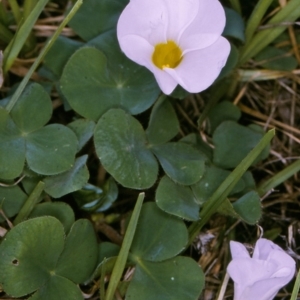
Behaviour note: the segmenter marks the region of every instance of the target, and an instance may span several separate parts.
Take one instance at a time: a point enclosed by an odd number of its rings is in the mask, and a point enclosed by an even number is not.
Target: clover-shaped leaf
[[[222,122],[230,120],[233,121],[237,121],[239,120],[241,116],[241,112],[237,106],[232,103],[228,101],[223,101],[211,109],[208,115],[209,123],[209,130],[212,134],[215,130]]]
[[[124,186],[132,188],[143,189],[151,187],[156,180],[158,171],[158,164],[153,154],[146,146],[146,135],[141,125],[138,121],[121,109],[111,109],[102,116],[95,128],[94,139],[97,153],[105,169],[119,182]]]
[[[161,180],[156,191],[156,202],[159,208],[166,212],[190,221],[195,221],[199,219],[199,208],[200,206],[193,192],[190,187],[177,184],[171,180],[165,175]]]
[[[213,135],[213,141],[215,146],[213,162],[218,166],[224,168],[233,168],[237,166],[252,149],[256,146],[263,136],[264,134],[263,130],[259,126],[259,128],[252,126],[245,127],[233,121],[225,121],[218,126]],[[267,146],[255,162],[256,162],[267,157],[269,152],[268,148]]]
[[[230,173],[230,171],[225,170],[212,165],[211,166],[207,166],[204,175],[199,182],[191,186],[193,192],[196,197],[198,202],[202,204],[208,200],[227,177]],[[245,183],[242,177],[238,182],[233,189],[230,194],[235,194],[241,192],[245,187]]]
[[[72,226],[75,221],[75,216],[73,211],[71,207],[67,204],[63,202],[45,202],[36,205],[29,216],[29,218],[33,218],[45,216],[51,216],[57,218],[62,224],[66,233],[68,233],[70,230]]]
[[[145,261],[139,261],[135,269],[134,275],[126,293],[126,299],[135,300],[143,299],[144,300],[155,300],[159,299],[170,300],[176,299],[187,300],[194,300],[198,299],[204,286],[205,279],[204,274],[200,267],[193,259],[186,257],[180,257],[180,256],[160,263]]]
[[[177,142],[179,143],[168,143],[160,145],[154,146],[152,149],[154,153],[157,157],[162,167],[166,173],[171,179],[180,184],[186,185],[190,185],[196,183],[202,177],[205,170],[205,162],[199,152],[193,146],[183,143]]]
[[[149,145],[146,138],[146,134],[141,125],[136,119],[121,109],[111,109],[101,117],[95,129],[94,140],[97,153],[104,167],[118,182],[127,187],[138,189],[143,189],[151,187],[156,181],[158,170],[158,165],[153,153],[158,158],[164,170],[170,178],[176,182],[187,185],[194,184],[200,179],[204,172],[204,165],[205,157],[194,147],[185,143],[168,143],[156,145]]]
[[[198,299],[204,284],[204,275],[198,264],[190,258],[182,257],[174,257],[183,250],[187,243],[188,239],[187,229],[183,221],[160,210],[155,203],[147,203],[143,205],[139,219],[139,223],[131,246],[129,258],[136,263],[135,272],[132,280],[129,285],[125,299],[137,300],[176,299],[193,300]]]
[[[78,119],[68,124],[68,126],[76,135],[78,139],[78,147],[77,151],[80,151],[90,139],[93,135],[93,132],[96,124],[92,121],[85,119]]]
[[[160,210],[155,203],[147,203],[143,205],[140,215],[139,221],[131,247],[130,253],[132,259],[137,260],[141,259],[149,261],[162,261],[173,257],[182,251],[187,243],[188,239],[188,235],[186,227],[183,221]]]
[[[51,299],[60,299],[60,295],[71,295],[73,300],[83,299],[80,291],[75,285],[81,283],[88,279],[96,266],[98,253],[98,248],[95,235],[91,223],[86,220],[78,220],[72,227],[65,241],[65,233],[62,225],[56,218],[50,217],[38,217],[23,222],[18,225],[8,232],[0,246],[0,252],[2,255],[0,262],[0,282],[5,292],[14,297],[21,297],[31,293],[35,293],[32,299],[38,300]]]
[[[7,179],[12,179],[20,175],[24,167],[26,161],[30,169],[39,174],[44,175],[54,175],[65,171],[71,168],[74,162],[77,145],[78,141],[74,133],[68,128],[62,125],[56,124],[52,124],[42,128],[42,126],[47,123],[51,116],[52,110],[51,101],[49,96],[40,84],[33,83],[27,87],[17,103],[12,110],[10,115],[5,109],[0,109],[0,163],[1,167],[0,172],[0,178]]]
[[[148,127],[146,131],[147,137],[150,144],[155,145],[165,143],[172,139],[172,138],[178,134],[179,130],[179,122],[174,109],[169,100],[163,97],[156,102],[152,109]]]
[[[28,196],[23,192],[19,186],[3,187],[0,186],[0,209],[2,209],[4,213],[7,218],[10,218],[16,215],[22,207]],[[1,214],[0,217],[0,222],[4,221],[4,219]]]
[[[94,47],[85,47],[80,49],[74,53],[65,66],[61,79],[61,89],[71,107],[78,113],[86,118],[97,121],[108,109],[119,107],[124,108],[132,114],[137,114],[142,112],[149,108],[154,102],[159,94],[159,89],[152,74],[145,68],[138,65],[126,58],[119,48],[115,31],[110,31],[98,37],[89,44],[102,50],[100,51]]]
[[[253,225],[257,223],[261,217],[262,213],[260,197],[256,191],[250,191],[244,195],[232,204],[233,207],[236,213],[239,215],[242,220],[249,224]]]
[[[86,163],[88,156],[84,155],[76,159],[73,167],[69,170],[60,174],[52,176],[47,177],[43,180],[45,184],[45,191],[54,198],[58,198],[63,196],[67,194],[78,190],[82,188],[87,182],[89,178],[89,173],[87,168]]]
[[[245,33],[244,35],[245,30],[245,26],[244,21],[240,14],[239,14],[234,10],[230,8],[225,7],[226,21],[226,25],[225,27],[222,35],[235,38],[243,42],[245,41]]]
[[[128,4],[128,0],[113,0],[115,1],[107,0],[90,0],[86,2],[83,2],[83,4],[75,15],[69,23],[70,27],[83,39],[87,41],[110,29],[115,28],[120,14],[124,8]]]

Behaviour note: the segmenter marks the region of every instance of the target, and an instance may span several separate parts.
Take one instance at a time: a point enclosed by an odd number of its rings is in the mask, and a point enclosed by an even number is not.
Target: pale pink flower
[[[227,271],[234,282],[234,300],[270,300],[274,298],[280,289],[284,286],[293,278],[295,271],[295,261],[278,246],[269,240],[261,238],[256,243],[252,259],[250,256],[245,246],[237,242],[231,241],[230,244],[232,259],[228,266]]]
[[[230,52],[230,43],[221,36],[225,25],[225,14],[223,8],[218,0],[131,0],[120,16],[117,27],[117,34],[120,46],[125,55],[135,62],[148,68],[154,75],[162,91],[166,94],[170,94],[178,84],[191,93],[199,92],[209,87],[218,76],[226,61]]]

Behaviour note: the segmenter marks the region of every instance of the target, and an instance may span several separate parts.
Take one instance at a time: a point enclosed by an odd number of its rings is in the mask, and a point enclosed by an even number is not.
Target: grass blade
[[[292,0],[287,3],[287,5],[283,8],[264,26],[267,28],[259,32],[254,36],[248,46],[244,48],[241,53],[240,60],[239,64],[242,65],[257,54],[272,42],[293,22],[300,17],[300,9],[299,0]]]
[[[297,276],[294,286],[292,294],[290,300],[297,300],[299,290],[300,286],[300,271],[299,269]]]
[[[114,296],[115,291],[120,280],[125,267],[129,252],[133,239],[137,225],[145,194],[141,192],[138,197],[137,201],[127,228],[122,245],[113,270],[112,273],[109,284],[106,294],[105,300],[112,300]]]
[[[49,0],[40,0],[34,8],[28,18],[21,24],[19,29],[15,35],[14,39],[13,39],[7,47],[4,52],[4,59],[3,68],[4,74],[6,74],[12,65],[19,54],[27,39],[32,30],[33,27],[48,1]]]
[[[35,6],[38,2],[40,0],[26,0],[24,1],[23,10],[23,18],[26,19],[27,19],[27,18],[30,14],[30,13]]]
[[[42,192],[43,192],[44,186],[45,185],[41,180],[36,186],[22,207],[14,221],[13,224],[16,225],[28,218],[34,207],[37,203]]]
[[[300,160],[298,160],[293,163],[263,183],[258,187],[258,192],[260,196],[262,196],[266,194],[271,190],[277,186],[282,183],[295,174],[300,171]]]
[[[192,224],[189,228],[189,246],[193,241],[199,231],[216,211],[221,204],[227,197],[233,188],[247,170],[259,155],[271,141],[275,134],[275,130],[273,129],[268,132],[265,135],[252,151],[245,157],[242,161],[231,173],[223,182],[215,192],[205,204],[202,209],[200,213],[200,220]]]
[[[245,31],[246,43],[245,47],[247,47],[247,45],[251,40],[261,21],[267,10],[271,4],[274,0],[259,0],[259,1],[256,5],[247,23],[246,29]]]
[[[230,5],[231,3],[232,8],[240,14],[242,13],[241,9],[241,5],[239,0],[230,0]]]
[[[16,0],[8,0],[10,6],[15,20],[16,24],[19,24],[21,21],[22,16],[21,15],[20,8]]]
[[[11,98],[6,107],[6,110],[10,112],[18,100],[23,91],[31,77],[33,73],[42,61],[45,56],[52,46],[60,34],[61,32],[67,24],[72,18],[75,14],[82,4],[83,0],[77,0],[77,1],[69,13],[60,25],[54,34],[48,41],[31,67],[28,71],[26,75]]]

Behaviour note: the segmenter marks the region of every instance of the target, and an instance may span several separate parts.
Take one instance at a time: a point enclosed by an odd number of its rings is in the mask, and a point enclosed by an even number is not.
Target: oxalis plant
[[[283,64],[275,42],[300,15],[299,0],[291,0],[280,6],[275,0],[258,0],[249,15],[243,16],[239,0],[224,1],[210,0],[106,0],[79,0],[69,4],[62,22],[40,51],[22,81],[16,83],[0,102],[0,220],[1,224],[0,265],[0,290],[9,297],[39,300],[65,299],[198,300],[205,283],[205,276],[198,262],[189,254],[202,229],[216,213],[226,215],[232,224],[236,219],[254,226],[262,217],[261,198],[300,170],[300,160],[296,161],[275,175],[267,178],[258,187],[252,173],[253,167],[268,157],[275,130],[265,131],[261,126],[241,122],[241,110],[232,102],[240,82],[269,79],[267,70],[280,66],[292,71],[296,66],[294,57],[287,57]],[[227,270],[235,283],[235,299],[273,299],[280,288],[294,278],[295,261],[270,240],[258,239],[252,258],[243,245],[236,242],[231,243],[232,261]],[[31,30],[49,2],[45,0],[26,0],[22,3],[12,0],[0,2],[0,38],[3,48],[1,81],[5,84],[17,59],[35,50],[38,40]],[[189,133],[183,133],[175,105],[192,94],[203,92],[206,101],[197,123]],[[65,119],[61,122],[54,109],[53,91],[62,103]],[[118,206],[129,194],[134,200],[121,215],[113,214]],[[109,242],[94,231],[100,223],[115,236]],[[274,58],[259,70],[251,67],[252,61],[261,61],[267,57]],[[67,24],[76,34],[76,39],[60,35]],[[283,278],[274,284],[268,272],[263,272],[266,265],[273,269],[273,276]],[[251,269],[261,272],[263,277],[251,276]],[[43,80],[33,80],[36,71]],[[297,297],[297,282],[292,299]],[[221,290],[218,299],[222,299]]]

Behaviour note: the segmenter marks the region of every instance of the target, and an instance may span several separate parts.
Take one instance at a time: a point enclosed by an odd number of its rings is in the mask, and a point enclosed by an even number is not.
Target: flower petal
[[[292,257],[282,250],[279,246],[275,245],[276,246],[280,249],[279,250],[275,249],[271,250],[267,260],[269,261],[276,262],[278,270],[286,268],[288,268],[290,269],[292,273],[292,277],[291,278],[293,277],[295,270],[295,262]],[[283,275],[283,271],[276,273],[276,277],[281,276],[286,276],[288,275]]]
[[[122,50],[126,55],[129,58],[135,62],[148,68],[154,75],[156,79],[161,90],[166,94],[171,94],[173,90],[174,90],[178,83],[167,73],[163,70],[161,70],[154,65],[152,61],[152,56],[154,49],[152,45],[148,43],[148,41],[141,37],[136,35],[126,35],[119,39],[120,46]]]
[[[226,23],[226,19],[224,10],[222,6],[218,0],[203,0],[199,2],[199,7],[198,12],[196,16],[191,23],[182,33],[180,39],[179,44],[184,45],[188,44],[190,48],[197,49],[201,49],[210,45],[215,42],[222,33],[224,29]],[[191,39],[191,37],[195,35],[199,37]],[[208,35],[211,35],[209,40],[206,39]],[[191,45],[191,41],[195,42]],[[204,35],[202,39],[201,35]]]
[[[287,280],[284,276],[279,278],[272,278],[264,280],[259,281],[248,287],[244,289],[239,298],[234,297],[234,300],[251,300],[255,299],[264,300],[268,300],[273,299],[281,288],[287,284],[290,280],[291,279]]]
[[[165,5],[168,11],[168,20],[167,35],[168,39],[174,40],[174,41],[178,42],[180,35],[191,23],[197,15],[199,7],[201,1],[197,0],[160,0],[165,3]]]
[[[230,51],[230,44],[224,37],[220,37],[215,43],[208,47],[204,49],[189,52],[184,56],[182,61],[175,69],[165,68],[164,70],[172,76],[183,88],[192,93],[197,93],[202,91],[209,87],[215,80],[218,76],[226,62]]]
[[[183,48],[183,54],[196,50],[199,50],[208,47],[214,43],[220,36],[221,35],[211,34],[196,34],[184,38],[180,40],[179,45],[182,50]]]
[[[119,43],[122,51],[124,52],[126,56],[135,62],[146,67],[151,71],[153,71],[152,64],[153,66],[153,64],[151,60],[154,49],[154,48],[148,41],[141,37],[136,35],[125,35],[119,39]]]
[[[230,247],[231,255],[233,259],[238,258],[250,258],[250,254],[249,253],[244,245],[238,242],[232,241],[230,241]]]
[[[168,19],[168,15],[169,13],[166,6],[163,1],[159,0],[131,0],[122,12],[118,21],[117,30],[118,40],[126,35],[138,35],[146,39],[150,44],[155,45],[155,44],[165,42],[167,38],[166,35],[167,31]]]
[[[275,249],[278,250],[283,251],[280,247],[271,241],[263,238],[257,240],[253,254],[253,258],[266,260],[271,252],[272,251]]]
[[[159,86],[163,93],[167,95],[171,94],[176,87],[178,83],[167,73],[163,70],[156,68],[153,72]]]
[[[245,287],[253,285],[255,282],[270,278],[276,271],[276,264],[270,262],[248,258],[236,258],[229,263],[227,270],[228,273],[234,282]]]

